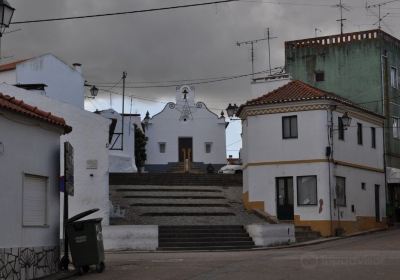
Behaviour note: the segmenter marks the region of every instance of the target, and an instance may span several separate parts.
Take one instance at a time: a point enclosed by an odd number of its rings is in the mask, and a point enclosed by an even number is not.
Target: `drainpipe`
[[[327,152],[328,162],[328,168],[329,196],[329,200],[330,220],[330,226],[331,236],[333,236],[333,217],[332,210],[333,212],[332,205],[332,195],[331,164],[331,159],[333,152],[333,136],[332,138],[333,132],[333,121],[332,108],[327,109],[327,123],[328,127],[327,132],[327,138],[330,150],[330,151],[329,155]]]
[[[388,193],[387,170],[387,163],[386,154],[387,156],[386,149],[387,151],[386,144],[386,131],[390,126],[391,122],[390,115],[390,109],[389,94],[388,90],[389,86],[388,77],[388,60],[387,51],[383,49],[383,53],[381,56],[381,69],[382,99],[382,113],[385,117],[383,128],[383,155],[385,186],[385,200],[388,204]],[[388,147],[392,146],[391,145],[389,137]],[[388,224],[390,219],[387,219]],[[387,212],[386,215],[387,217]]]

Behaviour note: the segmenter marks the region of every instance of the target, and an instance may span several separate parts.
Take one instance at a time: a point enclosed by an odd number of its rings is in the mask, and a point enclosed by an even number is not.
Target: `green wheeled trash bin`
[[[101,224],[102,218],[91,219],[79,221],[80,219],[100,210],[98,209],[93,209],[79,214],[69,219],[67,225],[68,242],[69,244],[72,257],[72,262],[80,275],[89,271],[91,265],[95,265],[97,272],[101,273],[105,268],[104,259],[105,261]]]

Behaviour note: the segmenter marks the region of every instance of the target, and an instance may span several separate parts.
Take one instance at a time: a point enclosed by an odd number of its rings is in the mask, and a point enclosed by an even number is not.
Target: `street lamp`
[[[348,116],[348,114],[346,111],[341,118],[343,125],[344,129],[346,129],[350,126],[352,118]]]
[[[231,118],[236,115],[236,114],[238,110],[238,106],[236,104],[232,105],[230,102],[228,106],[226,109],[227,113],[229,118]]]
[[[0,0],[0,40],[6,28],[8,28],[11,22],[12,17],[15,10],[13,7],[11,7],[7,0]],[[1,58],[1,44],[0,46],[0,60]]]
[[[93,85],[90,89],[90,90],[91,95],[94,99],[98,94],[99,89],[95,86]]]
[[[148,123],[149,125],[150,116],[149,111],[147,111],[144,120],[143,118],[143,123],[147,128]]]

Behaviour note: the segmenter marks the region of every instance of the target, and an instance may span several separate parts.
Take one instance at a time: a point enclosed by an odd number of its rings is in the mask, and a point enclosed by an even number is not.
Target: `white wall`
[[[40,247],[47,246],[59,246],[59,213],[60,209],[59,204],[59,194],[58,181],[60,137],[61,131],[49,125],[0,109],[0,141],[4,146],[4,152],[0,154],[0,176],[1,180],[0,185],[0,222],[1,226],[0,235],[0,248]],[[24,173],[26,173],[48,177],[48,187],[47,192],[48,198],[47,215],[48,227],[22,227],[22,190]]]
[[[334,144],[334,157],[336,160],[350,162],[375,168],[384,169],[383,150],[383,127],[363,120],[351,114],[352,120],[349,128],[345,132],[344,141],[338,139],[338,116],[342,117],[343,113],[333,112],[334,129],[335,129],[333,136]],[[361,123],[363,127],[363,145],[358,145],[357,140],[357,123]],[[376,148],[371,148],[371,127],[375,127],[376,135]]]
[[[52,54],[47,54],[24,61],[18,64],[15,70],[0,73],[0,82],[3,82],[11,84],[46,84],[45,92],[48,97],[76,106],[83,109],[84,107],[84,79],[81,73]]]
[[[158,225],[123,225],[121,226],[109,226],[103,227],[104,250],[149,250],[153,251],[157,250],[158,246]]]
[[[314,159],[325,159],[325,149],[328,144],[327,136],[326,111],[303,111],[305,112],[282,113],[276,114],[260,115],[248,117],[243,126],[243,133],[245,140],[243,146],[243,151],[247,160],[244,157],[244,165],[248,162],[254,163],[257,162],[295,160]],[[282,117],[287,116],[292,116],[298,115],[298,139],[282,139]]]
[[[385,217],[385,199],[384,174],[364,169],[331,164],[331,187],[329,187],[329,164],[325,162],[282,164],[267,164],[271,162],[306,160],[322,160],[327,159],[325,152],[328,145],[328,121],[330,121],[330,114],[325,110],[317,110],[288,113],[280,113],[247,117],[243,122],[243,165],[250,164],[244,171],[244,192],[249,192],[249,201],[264,201],[265,210],[272,215],[276,215],[276,177],[293,177],[294,199],[294,211],[296,215],[300,215],[302,220],[330,220],[329,190],[332,190],[332,202],[334,197],[335,176],[341,176],[346,177],[346,185],[347,207],[341,209],[343,215],[342,220],[354,221],[357,216],[375,216],[375,199],[374,184],[381,185],[380,196],[381,217]],[[345,133],[345,141],[338,140],[337,117],[343,115],[334,111],[334,147],[334,159],[356,165],[383,170],[383,144],[382,127],[378,124],[359,117],[359,114],[348,112],[352,118],[352,124]],[[319,214],[319,206],[297,206],[297,176],[307,176],[310,175],[317,175],[317,201],[323,200],[323,209]],[[282,116],[298,115],[298,139],[282,139]],[[363,145],[357,145],[357,122],[363,123]],[[371,148],[371,126],[376,127],[376,148]],[[367,187],[365,191],[361,190],[361,182],[366,182]],[[352,203],[356,209],[355,213],[350,212]],[[334,211],[332,219],[337,220],[337,215]],[[257,166],[250,166],[255,163],[261,164]]]
[[[17,83],[16,76],[16,69],[12,70],[0,72],[0,82],[2,82],[10,84],[15,84]]]
[[[204,103],[199,102],[195,105],[191,106],[191,111],[193,119],[188,118],[187,121],[179,120],[181,116],[181,112],[177,110],[174,103],[170,103],[166,105],[162,112],[152,117],[146,129],[146,135],[149,139],[147,145],[147,159],[146,164],[166,164],[179,161],[178,148],[178,141],[179,137],[193,137],[193,162],[199,162],[217,164],[226,164],[226,152],[225,119],[220,117],[208,110]],[[212,142],[212,150],[210,154],[205,153],[205,142]],[[166,142],[166,152],[160,154],[159,147],[159,142]]]
[[[270,79],[256,79],[258,80],[252,82],[251,85],[251,90],[252,98],[256,98],[266,94],[280,87],[285,85],[291,81],[291,79],[285,76],[280,77],[282,78]]]
[[[98,115],[84,110],[72,105],[58,101],[48,97],[30,93],[29,91],[5,84],[0,84],[0,92],[13,96],[41,109],[52,113],[65,119],[68,125],[74,127],[71,133],[61,137],[59,140],[62,146],[60,158],[61,168],[61,175],[63,175],[63,141],[69,141],[74,148],[74,156],[75,196],[69,198],[69,215],[70,217],[83,211],[98,207],[101,210],[91,216],[96,217],[102,217],[104,226],[109,223],[109,212],[108,151],[107,146],[108,138],[109,120]],[[87,169],[87,160],[97,160],[97,169]]]
[[[295,242],[295,226],[292,224],[252,224],[245,227],[247,231],[252,238],[256,246],[274,246],[290,244]]]
[[[137,172],[137,168],[135,162],[135,132],[134,125],[140,123],[140,116],[124,116],[124,125],[123,148],[122,146],[122,136],[114,135],[109,146],[110,166],[109,171],[118,173],[119,172]],[[112,109],[101,111],[98,113],[105,118],[110,119],[116,119],[117,121],[114,133],[122,133],[122,115]],[[121,150],[112,150],[112,146],[117,149],[124,148]]]

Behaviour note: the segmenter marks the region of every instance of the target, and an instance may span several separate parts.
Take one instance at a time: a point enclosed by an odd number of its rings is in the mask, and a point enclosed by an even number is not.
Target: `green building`
[[[293,79],[297,79],[319,88],[347,98],[358,104],[385,116],[386,120],[384,132],[385,140],[385,153],[388,202],[389,202],[388,213],[394,221],[400,222],[400,80],[399,76],[400,70],[400,40],[380,30],[367,31],[312,38],[285,42],[285,60],[286,70]]]

